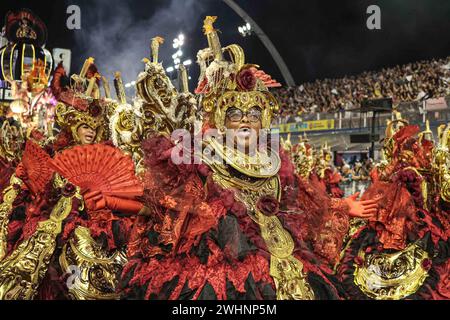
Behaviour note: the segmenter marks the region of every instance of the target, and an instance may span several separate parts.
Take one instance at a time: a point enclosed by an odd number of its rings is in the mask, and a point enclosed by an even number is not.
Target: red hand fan
[[[143,194],[143,187],[140,181],[135,174],[134,164],[131,158],[123,153],[117,148],[101,144],[89,145],[79,146],[66,150],[54,157],[51,163],[54,169],[65,178],[75,185],[79,186],[82,190],[97,191],[101,191],[103,195],[113,196],[132,199]]]
[[[49,155],[37,144],[31,140],[28,140],[25,147],[21,162],[23,167],[25,170],[27,178],[26,183],[28,187],[29,187],[33,194],[36,194],[44,189],[51,179],[54,171],[50,164],[51,159]]]

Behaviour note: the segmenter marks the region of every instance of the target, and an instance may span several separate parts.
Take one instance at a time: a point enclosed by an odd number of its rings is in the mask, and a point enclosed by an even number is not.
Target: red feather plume
[[[276,87],[281,87],[282,85],[271,77],[270,75],[266,74],[263,70],[259,70],[253,67],[251,69],[255,76],[256,77],[262,81],[267,88]]]

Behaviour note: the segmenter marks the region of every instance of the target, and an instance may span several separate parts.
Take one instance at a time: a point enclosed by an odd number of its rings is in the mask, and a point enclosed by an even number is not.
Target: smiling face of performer
[[[261,122],[262,112],[260,107],[256,106],[251,108],[246,112],[238,108],[234,107],[228,108],[226,112],[225,123],[225,128],[233,130],[235,146],[239,146],[245,148],[245,150],[249,150],[249,146],[254,145],[258,142],[258,138],[259,132],[262,127],[262,120]]]
[[[95,142],[96,136],[96,131],[86,124],[83,124],[78,127],[77,132],[77,133],[79,140],[82,145],[91,144]]]

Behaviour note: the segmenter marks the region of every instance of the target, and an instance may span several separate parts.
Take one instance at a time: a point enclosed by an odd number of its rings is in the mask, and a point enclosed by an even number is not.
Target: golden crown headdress
[[[93,101],[86,110],[80,110],[73,106],[68,105],[61,102],[57,104],[55,112],[56,117],[56,121],[60,127],[70,130],[75,140],[80,143],[77,130],[81,125],[85,124],[96,131],[96,135],[95,142],[99,142],[103,140],[105,131],[104,128],[105,124],[104,111],[104,107],[97,101]]]
[[[245,111],[255,106],[261,107],[262,113],[262,128],[270,128],[271,120],[274,113],[278,111],[279,107],[278,103],[274,96],[269,92],[268,87],[281,86],[262,71],[257,69],[259,66],[252,64],[245,64],[245,55],[243,49],[239,46],[235,44],[222,48],[219,39],[217,31],[212,24],[218,19],[214,16],[207,16],[204,22],[203,30],[208,40],[208,48],[201,50],[197,55],[197,59],[200,66],[200,76],[196,93],[202,95],[201,105],[204,111],[210,114],[209,119],[212,125],[220,129],[224,129],[226,110],[233,106]]]
[[[93,58],[87,58],[79,75],[74,75],[70,78],[72,79],[71,88],[62,92],[59,96],[59,101],[55,109],[56,121],[60,127],[71,131],[75,140],[79,142],[78,129],[83,123],[87,125],[97,132],[95,142],[99,142],[104,139],[105,131],[105,112],[109,103],[100,97],[100,93],[98,89],[97,82],[101,77],[95,66]],[[86,77],[87,70],[95,70],[95,75],[88,79]]]
[[[401,113],[397,111],[394,111],[394,115],[395,119],[393,120],[388,120],[385,132],[385,136],[383,140],[383,145],[382,149],[384,160],[389,161],[392,159],[395,146],[394,136],[401,128],[409,125],[409,122],[407,120],[403,119]]]

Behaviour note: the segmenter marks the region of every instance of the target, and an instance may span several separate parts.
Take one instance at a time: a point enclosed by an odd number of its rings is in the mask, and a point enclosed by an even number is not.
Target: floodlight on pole
[[[255,21],[237,4],[235,0],[221,0],[224,2],[232,9],[245,21],[249,23],[251,27],[251,31],[255,33],[265,46],[269,52],[276,63],[282,74],[285,81],[288,86],[295,86],[295,82],[289,69],[276,48],[269,38]]]
[[[237,27],[240,34],[244,37],[252,35],[251,25],[247,22],[245,25]]]

